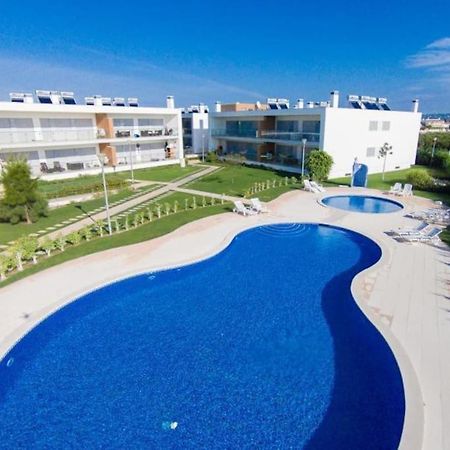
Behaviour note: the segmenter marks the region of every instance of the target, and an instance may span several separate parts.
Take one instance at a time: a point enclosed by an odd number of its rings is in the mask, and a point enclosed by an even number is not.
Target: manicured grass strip
[[[223,165],[221,170],[205,176],[186,185],[187,188],[220,194],[224,193],[231,196],[242,197],[245,193],[254,183],[265,182],[268,180],[284,181],[286,174],[289,178],[294,174],[287,174],[267,169],[236,165]],[[264,191],[257,195],[263,200]],[[269,189],[267,193],[269,196]],[[277,194],[280,195],[282,191]],[[273,198],[265,197],[271,199]]]
[[[403,184],[407,183],[407,174],[414,168],[419,168],[424,169],[432,176],[436,178],[445,178],[445,172],[439,169],[422,166],[414,166],[410,169],[405,169],[396,171],[386,172],[384,182],[382,179],[382,173],[368,175],[368,188],[378,189],[387,192],[394,183],[399,182]],[[424,191],[414,189],[413,191],[415,195],[435,200],[440,200],[450,204],[450,194],[438,192]],[[337,185],[350,185],[351,179],[350,177],[344,177],[340,178],[332,179],[325,184],[330,186]]]
[[[205,167],[197,166],[187,166],[183,168],[178,165],[165,166],[146,169],[139,169],[134,171],[134,175],[136,180],[148,181],[167,182],[171,182],[176,181],[187,176],[205,169]]]
[[[83,212],[91,212],[96,208],[99,212],[104,205],[104,196],[100,194],[99,198],[82,202],[76,202],[50,210],[48,217],[42,217],[36,222],[29,225],[22,223],[18,224],[0,223],[0,244],[4,244],[17,239],[22,236],[37,232],[43,230],[52,231],[56,229],[56,225],[62,224],[65,221],[72,218],[84,218],[87,214]],[[109,196],[109,201],[123,201],[137,195],[140,195],[160,187],[156,185],[138,191],[138,192],[126,189]]]
[[[166,234],[190,222],[209,216],[231,211],[231,207],[229,203],[228,204],[205,207],[206,208],[199,207],[194,210],[182,211],[145,224],[137,228],[108,237],[96,238],[88,242],[84,242],[77,246],[69,247],[63,252],[54,255],[48,258],[41,258],[37,265],[29,265],[21,272],[17,272],[11,275],[4,281],[0,283],[0,288],[35,273],[73,259],[108,249],[129,245],[149,240]]]

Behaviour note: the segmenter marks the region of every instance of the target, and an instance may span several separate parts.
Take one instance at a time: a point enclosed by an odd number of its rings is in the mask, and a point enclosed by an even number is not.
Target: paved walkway
[[[186,225],[165,236],[139,244],[109,250],[74,260],[35,274],[0,290],[0,358],[19,338],[44,317],[83,293],[108,282],[137,273],[183,264],[207,257],[226,247],[237,232],[253,226],[268,223],[293,221],[329,223],[362,232],[377,242],[384,252],[380,262],[355,277],[352,288],[356,301],[372,321],[383,333],[395,354],[402,372],[406,393],[407,407],[404,432],[400,449],[450,450],[450,253],[447,248],[415,244],[399,243],[387,235],[384,231],[404,226],[413,226],[419,222],[404,217],[404,212],[376,215],[346,212],[324,207],[319,204],[315,195],[301,191],[292,191],[269,203],[270,213],[247,217],[229,213],[209,217]],[[432,203],[424,198],[405,199],[406,210],[429,207]],[[333,193],[346,193],[348,189],[334,188],[327,191]]]
[[[110,214],[111,217],[125,211],[130,209],[147,201],[168,193],[171,191],[175,190],[180,186],[195,180],[212,172],[219,169],[217,167],[211,166],[173,182],[161,183],[156,184],[163,184],[163,186],[157,189],[141,195],[139,195],[117,205],[109,208]],[[80,230],[86,226],[91,225],[96,221],[106,219],[106,212],[103,208],[99,208],[99,211],[84,218],[75,222],[50,233],[46,234],[43,238],[55,239],[60,235],[66,235],[72,232]]]

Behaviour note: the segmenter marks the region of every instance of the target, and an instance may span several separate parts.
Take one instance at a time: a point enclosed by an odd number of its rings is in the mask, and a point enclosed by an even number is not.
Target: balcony
[[[170,137],[177,137],[178,135],[177,131],[173,129],[162,128],[138,127],[116,127],[114,130],[114,138],[147,137],[163,137],[161,136]]]
[[[213,129],[211,133],[213,137],[224,138],[245,138],[256,139],[264,141],[271,141],[288,142],[294,145],[298,145],[302,143],[302,139],[307,139],[307,142],[314,143],[320,143],[320,133],[310,133],[292,132],[272,131],[266,130],[262,131],[256,130],[239,130]]]
[[[50,129],[44,128],[39,129],[28,129],[0,130],[0,145],[22,144],[31,143],[61,142],[76,141],[89,141],[97,138],[97,128],[84,128],[80,129],[72,128],[54,128]]]

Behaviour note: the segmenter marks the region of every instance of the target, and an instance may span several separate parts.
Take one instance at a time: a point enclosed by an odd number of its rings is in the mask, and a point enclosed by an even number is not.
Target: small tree
[[[185,198],[184,201],[184,209],[187,210],[189,209],[189,202],[188,198]]]
[[[153,216],[153,215],[152,211],[150,207],[147,207],[146,210],[147,214],[147,218],[151,223]]]
[[[139,214],[137,213],[135,213],[133,217],[133,224],[134,228],[138,228],[137,227],[139,223]]]
[[[0,281],[4,281],[6,279],[6,275],[14,266],[14,261],[10,254],[0,254]]]
[[[196,209],[197,207],[196,201],[196,197],[194,195],[192,198],[192,209]]]
[[[173,208],[174,213],[177,213],[179,205],[179,202],[175,200]]]
[[[170,203],[166,202],[164,205],[164,209],[166,216],[170,214],[171,210],[171,206]]]
[[[104,221],[100,219],[95,222],[95,229],[97,233],[98,233],[100,237],[103,237],[104,231]]]
[[[49,237],[46,237],[43,242],[42,241],[41,247],[45,252],[48,258],[49,257],[51,256],[51,251],[55,248],[54,243]]]
[[[65,249],[66,243],[66,240],[64,236],[60,235],[56,238],[55,243],[55,248],[61,251],[62,253]]]
[[[385,178],[385,168],[386,164],[387,156],[393,154],[392,150],[392,146],[387,143],[386,143],[379,149],[378,158],[379,159],[383,159],[382,179],[383,182]]]
[[[15,260],[15,264],[18,270],[21,271],[23,270],[23,262],[25,251],[23,244],[23,238],[20,238],[14,243],[10,249],[10,252],[13,256]]]
[[[86,241],[90,241],[92,237],[92,231],[90,226],[87,226],[81,230],[81,234],[82,236]]]
[[[75,231],[67,235],[66,241],[73,245],[77,245],[81,242],[82,236],[77,232]]]
[[[162,218],[161,217],[161,206],[162,205],[158,204],[156,206],[156,211],[158,219]]]
[[[48,205],[46,200],[38,191],[37,179],[31,178],[31,170],[26,160],[12,160],[7,163],[0,180],[4,187],[4,195],[1,201],[2,207],[0,208],[2,216],[0,220],[16,223],[24,221],[28,224],[38,220],[39,217],[48,215]]]
[[[120,231],[120,224],[118,219],[116,218],[113,219],[114,228],[117,233]]]
[[[22,246],[23,252],[23,259],[28,260],[32,260],[34,264],[37,264],[37,256],[36,251],[38,250],[39,246],[38,240],[36,237],[32,236],[27,236],[20,239],[20,245]]]
[[[306,164],[305,164],[310,176],[315,180],[322,181],[327,179],[333,164],[333,158],[327,152],[320,150],[312,150],[307,157]]]
[[[202,196],[202,207],[205,207],[206,205],[206,200],[205,196]]]

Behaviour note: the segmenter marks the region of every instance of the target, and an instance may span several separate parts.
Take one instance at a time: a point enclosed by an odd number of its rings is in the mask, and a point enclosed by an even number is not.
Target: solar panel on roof
[[[67,105],[75,105],[76,103],[74,98],[72,97],[63,97],[62,100],[63,98],[63,103]]]
[[[288,105],[284,103],[280,103],[282,104],[279,104],[279,107],[282,109],[288,109]]]
[[[353,101],[349,103],[351,104],[353,108],[358,109],[362,109],[360,103],[356,101]]]
[[[52,102],[50,96],[38,96],[38,99],[40,103],[45,104],[51,104]]]
[[[363,102],[363,106],[364,105],[366,109],[371,110],[378,110],[378,107],[376,103],[368,102]]]
[[[273,110],[279,109],[277,104],[273,103],[269,103],[269,108]]]
[[[382,109],[386,111],[390,111],[391,110],[389,106],[386,104],[384,103],[379,105]]]

